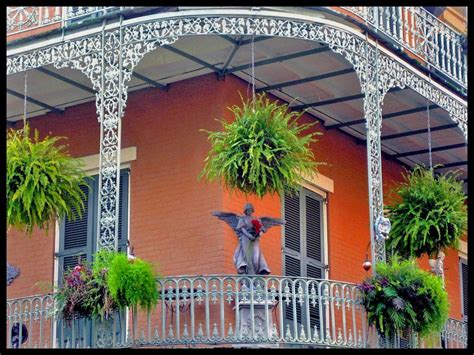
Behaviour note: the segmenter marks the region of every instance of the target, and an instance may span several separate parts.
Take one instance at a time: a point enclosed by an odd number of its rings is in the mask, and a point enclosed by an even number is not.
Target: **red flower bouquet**
[[[252,231],[255,238],[259,237],[260,233],[261,230],[263,226],[259,220],[252,220],[251,222],[253,226],[253,231]]]

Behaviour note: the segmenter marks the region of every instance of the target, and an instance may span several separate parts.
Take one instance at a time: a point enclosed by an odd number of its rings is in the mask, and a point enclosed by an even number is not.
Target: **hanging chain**
[[[427,99],[427,118],[428,136],[428,140],[429,160],[429,164],[431,173],[433,172],[432,153],[431,135],[430,118],[430,109],[429,105],[430,101]],[[429,73],[429,80],[431,86],[431,76]]]
[[[28,71],[25,71],[24,86],[24,107],[23,118],[24,126],[26,126],[26,122],[27,106],[27,75]]]

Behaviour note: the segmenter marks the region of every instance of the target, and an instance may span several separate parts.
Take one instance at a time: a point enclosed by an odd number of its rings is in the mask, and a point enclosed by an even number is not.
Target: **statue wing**
[[[239,217],[237,214],[229,212],[225,212],[215,211],[217,212],[213,212],[213,216],[215,216],[221,220],[225,221],[235,232],[238,223]]]
[[[261,217],[260,220],[265,230],[267,230],[273,226],[282,225],[286,224],[286,221],[281,219],[269,217]]]

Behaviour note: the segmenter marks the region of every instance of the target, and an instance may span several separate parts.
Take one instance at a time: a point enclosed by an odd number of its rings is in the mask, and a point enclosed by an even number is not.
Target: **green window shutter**
[[[122,169],[120,177],[120,187],[119,214],[118,237],[118,245],[119,251],[124,252],[127,250],[128,232],[128,209],[129,187],[129,179],[130,169]]]
[[[82,187],[85,194],[84,204],[85,208],[81,218],[74,221],[62,220],[60,224],[60,233],[58,259],[59,263],[59,281],[61,284],[63,272],[68,269],[77,265],[78,255],[83,260],[92,261],[92,256],[96,249],[97,239],[98,190],[99,180],[99,175],[88,177],[89,187]],[[128,228],[129,169],[124,169],[120,171],[120,187],[119,191],[120,195],[118,217],[119,215],[118,238],[119,251],[127,251]],[[93,330],[94,324],[89,320],[79,319],[76,325],[76,342],[80,339],[81,342],[85,341],[88,345],[93,344]],[[57,331],[58,339],[63,339],[63,346],[65,346],[66,339],[72,335],[71,325],[59,321]],[[125,319],[122,313],[121,328],[125,329]],[[120,339],[120,331],[117,335],[117,339]]]
[[[89,188],[81,187],[85,194],[84,204],[85,208],[81,219],[77,218],[75,221],[63,220],[60,225],[60,244],[58,256],[60,273],[77,264],[78,256],[83,260],[92,261],[92,255],[96,249],[97,241],[98,185],[99,185],[98,174],[88,178]],[[127,251],[128,228],[129,169],[123,169],[120,173],[120,188],[118,237],[118,241],[119,251]]]
[[[63,272],[77,265],[79,257],[84,261],[90,261],[93,247],[94,234],[95,236],[94,215],[96,208],[94,202],[97,189],[97,179],[92,178],[88,179],[89,186],[80,187],[85,194],[84,203],[84,210],[82,214],[82,218],[77,218],[73,221],[65,218],[60,222],[60,233],[58,259],[59,265],[59,282],[61,284]]]

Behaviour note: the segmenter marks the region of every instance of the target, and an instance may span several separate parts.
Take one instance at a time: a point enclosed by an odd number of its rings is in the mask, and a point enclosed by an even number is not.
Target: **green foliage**
[[[10,129],[7,136],[7,225],[20,229],[24,229],[30,236],[34,227],[45,228],[47,233],[50,222],[66,216],[73,221],[76,217],[76,213],[81,216],[84,209],[83,199],[86,197],[80,187],[87,186],[81,167],[81,162],[69,156],[67,152],[66,146],[55,144],[63,137],[47,137],[40,142],[37,129],[32,140],[29,136],[29,126],[25,125],[24,129],[15,131]]]
[[[96,272],[92,271],[89,264],[80,262],[75,267],[65,270],[61,286],[55,294],[56,311],[65,319],[73,319],[77,317],[91,317],[106,318],[111,314],[118,309],[118,305],[114,302],[110,296],[106,282],[106,269]]]
[[[395,256],[390,263],[378,263],[376,267],[377,274],[367,279],[357,287],[362,291],[362,300],[367,313],[369,323],[375,326],[379,332],[383,333],[387,336],[391,336],[402,330],[411,329],[423,336],[441,331],[448,318],[449,310],[448,296],[443,287],[441,278],[419,268],[412,259],[399,262]]]
[[[156,285],[156,275],[151,264],[139,258],[129,261],[126,254],[117,253],[110,261],[107,278],[107,283],[112,297],[117,304],[121,307],[139,305],[143,308],[148,310],[155,305],[158,297],[158,293]]]
[[[55,299],[57,307],[56,311],[61,314],[64,319],[73,319],[77,317],[91,317],[104,319],[119,309],[130,306],[139,305],[143,308],[149,310],[156,304],[158,293],[156,286],[155,274],[151,264],[139,259],[129,260],[127,254],[110,251],[104,249],[96,253],[94,262],[90,265],[79,261],[75,267],[65,271],[62,285],[55,294]]]
[[[224,129],[222,132],[205,131],[212,146],[205,160],[206,163],[200,177],[204,176],[211,181],[219,180],[231,190],[238,189],[246,194],[251,193],[261,197],[267,193],[281,193],[285,188],[290,192],[295,190],[301,181],[301,175],[314,176],[320,163],[315,162],[313,153],[309,146],[311,142],[316,142],[315,136],[323,133],[315,132],[302,135],[303,131],[310,129],[315,123],[298,125],[298,120],[304,113],[288,112],[288,105],[280,105],[276,102],[272,102],[263,94],[259,94],[254,102],[246,102],[242,99],[243,107],[235,106],[230,108],[236,119],[230,123],[220,121]]]
[[[411,173],[404,175],[404,181],[392,191],[399,196],[388,208],[392,227],[390,237],[386,243],[388,249],[404,257],[414,256],[418,257],[425,253],[429,255],[436,255],[438,251],[448,247],[457,247],[460,237],[466,232],[467,224],[467,207],[465,203],[466,197],[463,191],[461,182],[456,180],[457,174],[453,173],[439,176],[435,176],[428,170],[417,166]]]

